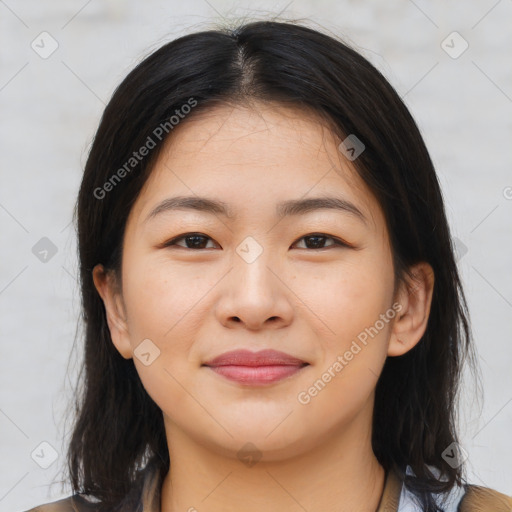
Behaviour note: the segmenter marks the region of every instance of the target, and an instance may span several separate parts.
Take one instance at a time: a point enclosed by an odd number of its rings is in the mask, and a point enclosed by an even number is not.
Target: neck
[[[242,463],[237,457],[236,450],[230,455],[222,455],[198,443],[166,418],[166,428],[170,457],[170,469],[163,482],[161,492],[161,512],[195,511],[206,512],[262,512],[275,512],[284,510],[302,512],[376,512],[384,487],[385,471],[376,459],[371,446],[371,404],[349,424],[322,437],[322,442],[305,452],[290,458],[265,461],[265,456],[253,465]]]

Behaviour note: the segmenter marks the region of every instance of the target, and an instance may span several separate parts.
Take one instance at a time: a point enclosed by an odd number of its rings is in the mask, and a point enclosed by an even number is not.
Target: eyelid
[[[293,242],[292,246],[296,244],[304,238],[315,237],[319,237],[333,240],[334,243],[326,247],[316,249],[302,248],[301,249],[311,252],[312,251],[316,252],[335,247],[356,248],[338,237],[325,233],[317,232],[312,232],[301,236]],[[163,243],[160,247],[171,247],[175,246],[186,250],[199,252],[207,249],[195,249],[176,245],[176,243],[189,236],[199,236],[213,241],[216,243],[213,238],[203,233],[197,232],[188,232],[177,236]]]
[[[323,248],[317,249],[311,249],[305,248],[305,250],[310,251],[318,251],[329,248],[334,247],[343,247],[350,248],[351,246],[341,238],[325,233],[313,232],[300,236],[292,245],[296,244],[300,241],[305,238],[313,237],[317,237],[329,239],[333,240],[334,242],[333,244]]]

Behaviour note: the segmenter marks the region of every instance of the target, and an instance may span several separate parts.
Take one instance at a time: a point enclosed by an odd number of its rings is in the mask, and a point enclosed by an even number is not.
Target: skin
[[[95,285],[104,302],[113,343],[124,358],[132,358],[145,389],[163,411],[171,465],[162,487],[161,512],[193,511],[208,512],[253,511],[347,512],[376,510],[383,491],[385,473],[371,449],[371,424],[376,382],[387,357],[401,356],[416,345],[425,331],[430,310],[434,280],[432,268],[424,262],[414,266],[415,283],[401,284],[394,295],[394,275],[387,226],[378,202],[337,147],[341,141],[317,117],[304,111],[269,103],[255,103],[252,108],[221,106],[189,117],[175,128],[128,217],[123,249],[122,294],[113,276],[99,264],[93,271]],[[310,363],[295,375],[260,388],[233,383],[202,364],[220,354],[240,347],[255,351],[267,348],[283,351]],[[396,302],[401,311],[378,332],[306,405],[297,400],[299,392],[308,390],[366,328],[374,324]],[[325,195],[347,198],[365,214],[366,224],[350,213],[324,209],[277,219],[274,205],[284,200]],[[206,196],[227,202],[238,218],[189,210],[169,211],[144,222],[150,211],[163,199],[180,195]],[[255,239],[263,252],[250,264],[235,251],[248,236]],[[160,355],[147,367],[133,352],[147,338],[160,350]],[[250,441],[261,457],[254,465],[245,464],[236,454]],[[163,243],[186,233],[202,233],[200,249],[182,239],[167,248]],[[341,238],[351,247],[336,246],[331,237]],[[304,237],[313,233],[326,235],[316,242]]]

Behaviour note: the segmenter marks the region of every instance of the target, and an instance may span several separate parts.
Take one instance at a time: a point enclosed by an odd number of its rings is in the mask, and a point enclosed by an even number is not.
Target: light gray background
[[[19,511],[69,495],[70,489],[50,482],[63,477],[65,441],[62,417],[80,361],[67,367],[80,306],[77,283],[76,242],[71,216],[87,152],[101,114],[116,85],[142,57],[165,42],[191,31],[211,27],[214,22],[243,17],[251,20],[281,13],[288,18],[306,18],[312,25],[344,36],[384,73],[404,99],[421,128],[440,177],[451,227],[460,247],[460,269],[468,296],[483,378],[484,400],[481,407],[474,401],[475,389],[468,382],[461,414],[463,448],[469,453],[469,481],[512,494],[512,271],[512,62],[512,0],[452,1],[394,0],[390,1],[310,0],[261,1],[217,0],[166,1],[0,0],[0,224],[1,228],[0,321],[0,511]],[[43,30],[49,32],[59,45],[53,54],[44,60],[30,46]],[[441,45],[454,30],[470,45],[458,58],[451,57]],[[44,264],[31,250],[42,237],[50,238],[58,252]],[[41,442],[50,443],[60,456],[47,470],[42,468],[31,458],[31,452],[50,454]],[[443,45],[454,54],[465,44],[451,35]]]

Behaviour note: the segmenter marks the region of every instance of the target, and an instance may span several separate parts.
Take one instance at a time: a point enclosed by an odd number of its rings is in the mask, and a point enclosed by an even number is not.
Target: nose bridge
[[[285,306],[286,300],[280,295],[283,291],[281,282],[275,275],[276,258],[267,244],[264,245],[263,236],[260,242],[251,236],[247,236],[235,249],[237,254],[233,254],[233,266],[229,283],[229,290],[226,296],[225,306],[229,304],[228,309],[224,311],[229,317],[239,317],[246,325],[258,325],[270,318],[289,315],[285,312],[290,308]]]
[[[271,266],[272,255],[268,245],[264,246],[264,241],[259,241],[251,236],[247,236],[236,248],[236,254],[234,258],[235,273],[234,278],[244,283],[245,287],[249,287],[253,292],[255,288],[263,287],[269,284],[269,274],[272,274],[269,269]]]
[[[237,254],[233,254],[233,264],[216,313],[220,315],[219,320],[226,325],[232,320],[241,321],[247,329],[260,329],[267,321],[271,320],[274,326],[282,325],[281,322],[275,323],[278,318],[285,323],[289,322],[291,317],[291,306],[283,295],[284,290],[280,279],[276,276],[275,263],[276,259],[269,248],[261,243],[251,236],[247,236],[235,249]]]
[[[251,265],[258,260],[268,258],[268,249],[265,249],[262,243],[258,242],[253,236],[247,236],[236,248],[236,252],[240,258],[244,262],[249,265]],[[266,253],[265,257],[261,259],[262,253]]]

